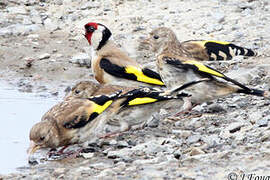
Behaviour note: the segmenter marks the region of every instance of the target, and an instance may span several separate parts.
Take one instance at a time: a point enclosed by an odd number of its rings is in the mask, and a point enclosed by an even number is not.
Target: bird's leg
[[[108,133],[102,136],[99,137],[101,138],[109,138],[116,137],[122,134],[124,132],[120,131],[118,132],[114,132]]]
[[[80,149],[73,151],[72,151],[65,153],[67,155],[63,158],[67,158],[70,159],[75,158],[79,156],[82,151],[83,153],[84,148],[80,148]]]
[[[58,152],[58,153],[63,154],[65,149],[69,146],[65,146],[61,148]]]
[[[130,129],[126,129],[128,130],[122,130],[114,132],[108,133],[102,136],[99,137],[101,138],[108,138],[117,137],[123,134]]]
[[[56,151],[49,151],[48,154],[49,157],[54,156],[59,156],[63,154],[64,154],[64,150],[69,146],[63,146],[60,150]]]
[[[191,98],[189,97],[185,97],[187,98],[183,98],[184,102],[183,106],[183,110],[179,112],[174,115],[175,117],[180,115],[183,114],[187,113],[191,111],[193,107],[191,100]]]
[[[48,154],[49,158],[53,156],[62,156],[61,159],[66,158],[76,158],[83,150],[83,148],[81,148],[77,150],[64,152],[64,150],[69,146],[65,146],[63,147],[58,151],[54,152],[56,151],[52,151],[48,152]]]
[[[191,97],[185,97],[184,100],[183,110],[177,113],[171,118],[170,119],[174,120],[175,117],[179,117],[180,119],[185,118],[186,113],[188,117],[191,118],[195,117],[199,117],[201,116],[200,112],[198,115],[197,111],[194,115],[191,110],[192,110],[193,107],[197,106],[197,104],[192,104],[191,99]]]

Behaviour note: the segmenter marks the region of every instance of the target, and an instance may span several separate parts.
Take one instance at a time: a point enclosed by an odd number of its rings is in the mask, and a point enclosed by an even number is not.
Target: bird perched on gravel
[[[184,57],[191,57],[198,61],[203,61],[224,60],[231,60],[235,56],[240,56],[238,55],[247,56],[256,56],[257,54],[256,52],[250,49],[243,47],[238,46],[234,44],[227,42],[208,40],[192,40],[181,42],[177,39],[176,34],[170,29],[165,27],[161,27],[156,29],[150,33],[151,38],[148,39],[148,43],[151,43],[153,46],[153,50],[156,51],[160,50],[160,47],[165,50],[166,48],[166,52],[171,54],[178,55]]]
[[[267,97],[269,97],[269,92],[255,89],[251,89],[240,83],[228,77],[224,74],[196,60],[208,60],[214,57],[211,53],[207,56],[197,55],[201,53],[193,53],[201,50],[193,50],[187,51],[188,48],[182,48],[188,45],[179,43],[174,32],[168,28],[162,27],[154,30],[150,33],[149,38],[144,41],[150,44],[157,57],[156,63],[160,74],[164,83],[169,90],[170,91],[174,91],[178,87],[188,82],[193,81],[204,80],[204,82],[198,84],[190,87],[185,90],[192,95],[189,101],[185,101],[187,105],[186,109],[190,109],[192,107],[190,101],[194,104],[197,104],[234,93],[241,93]],[[254,55],[253,51],[230,44],[221,44],[224,45],[215,58],[220,60],[221,51],[225,54],[228,52],[230,53],[222,57],[227,59],[234,55],[237,55],[243,48],[244,55]],[[228,51],[223,50],[226,46]],[[203,41],[196,43],[200,45]],[[210,42],[205,41],[204,45]],[[208,50],[203,50],[208,53]],[[218,45],[216,49],[218,49]]]
[[[158,112],[162,108],[167,109],[170,114],[174,114],[183,105],[182,101],[182,97],[189,96],[186,94],[180,94],[176,96],[163,95],[164,91],[156,88],[146,87],[128,87],[113,85],[107,85],[99,84],[89,81],[82,81],[75,85],[70,92],[66,95],[65,100],[76,98],[87,98],[91,96],[99,95],[104,93],[111,93],[117,91],[122,90],[120,98],[116,99],[107,111],[109,112],[110,116],[107,117],[108,124],[111,125],[120,127],[119,131],[125,131],[134,128],[141,127],[146,121],[150,119],[153,113]],[[183,89],[186,87],[194,85],[191,83],[179,89]],[[200,82],[194,82],[195,84]]]
[[[95,78],[99,83],[104,84],[108,83],[127,86],[142,85],[146,83],[149,84],[162,86],[164,85],[160,78],[159,74],[147,68],[141,67],[136,61],[132,59],[125,53],[117,47],[115,43],[111,39],[112,32],[105,26],[101,24],[93,22],[89,22],[84,26],[85,30],[85,37],[89,43],[92,49],[92,56],[91,67]]]
[[[119,126],[119,132],[127,130],[131,127],[142,124],[155,112],[165,105],[166,108],[166,103],[176,99],[178,107],[179,106],[183,96],[188,96],[185,94],[180,94],[176,96],[162,95],[164,91],[148,87],[135,88],[109,85],[103,85],[88,81],[78,83],[65,98],[64,101],[54,106],[43,116],[41,121],[33,126],[30,132],[30,136],[31,144],[28,152],[33,153],[40,148],[56,148],[61,146],[65,146],[60,151],[61,154],[68,145],[82,143],[102,135],[105,125],[108,124]]]
[[[34,153],[37,149],[42,148],[56,148],[62,146],[66,147],[72,144],[82,143],[88,140],[91,136],[95,137],[98,132],[99,127],[102,128],[102,123],[104,123],[105,116],[100,115],[104,111],[111,105],[114,99],[118,97],[121,91],[117,91],[108,95],[104,95],[94,96],[83,99],[72,99],[68,101],[64,101],[56,105],[49,110],[42,118],[41,122],[39,122],[32,127],[30,133],[30,140],[31,142],[28,151],[30,154]]]

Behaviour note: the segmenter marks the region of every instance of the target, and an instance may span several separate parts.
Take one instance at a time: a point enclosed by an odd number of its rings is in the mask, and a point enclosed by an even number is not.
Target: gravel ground
[[[240,56],[229,62],[214,62],[210,64],[251,87],[269,89],[270,85],[270,48],[269,44],[270,38],[270,6],[268,0],[222,0],[218,1],[196,0],[183,1],[183,0],[156,1],[144,0],[137,1],[131,0],[99,1],[47,0],[22,0],[18,1],[4,0],[0,2],[0,78],[8,82],[21,91],[39,93],[46,93],[52,96],[63,93],[67,87],[81,80],[92,78],[92,74],[89,65],[91,57],[87,42],[83,36],[83,25],[90,21],[103,23],[112,30],[115,41],[134,58],[141,63],[150,65],[155,58],[140,42],[154,27],[166,26],[174,29],[181,41],[192,39],[211,39],[227,41],[257,50],[260,56],[246,59]],[[155,119],[144,129],[133,132],[128,132],[116,138],[106,139],[89,145],[88,152],[83,154],[81,158],[57,160],[24,167],[18,167],[19,171],[6,175],[0,175],[0,179],[144,179],[228,179],[235,180],[240,178],[244,179],[270,176],[270,118],[269,101],[262,98],[243,95],[233,95],[194,107],[198,111],[203,112],[203,116],[183,119]]]

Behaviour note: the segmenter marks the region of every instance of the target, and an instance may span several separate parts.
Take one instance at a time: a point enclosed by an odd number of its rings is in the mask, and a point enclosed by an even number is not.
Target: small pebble
[[[51,55],[48,53],[43,53],[45,54],[41,54],[38,58],[40,60],[42,60],[50,58]]]

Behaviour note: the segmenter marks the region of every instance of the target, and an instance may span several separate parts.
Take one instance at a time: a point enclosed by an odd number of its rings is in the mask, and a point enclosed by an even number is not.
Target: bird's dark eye
[[[40,137],[40,141],[43,141],[45,138],[46,137]]]
[[[86,31],[89,32],[94,32],[95,30],[96,29],[92,26],[85,26]]]
[[[153,38],[155,39],[159,39],[159,36],[158,35],[154,35]]]
[[[92,26],[91,25],[89,29],[93,32],[95,31],[95,28]]]
[[[75,94],[79,94],[80,92],[80,90],[75,90]]]

